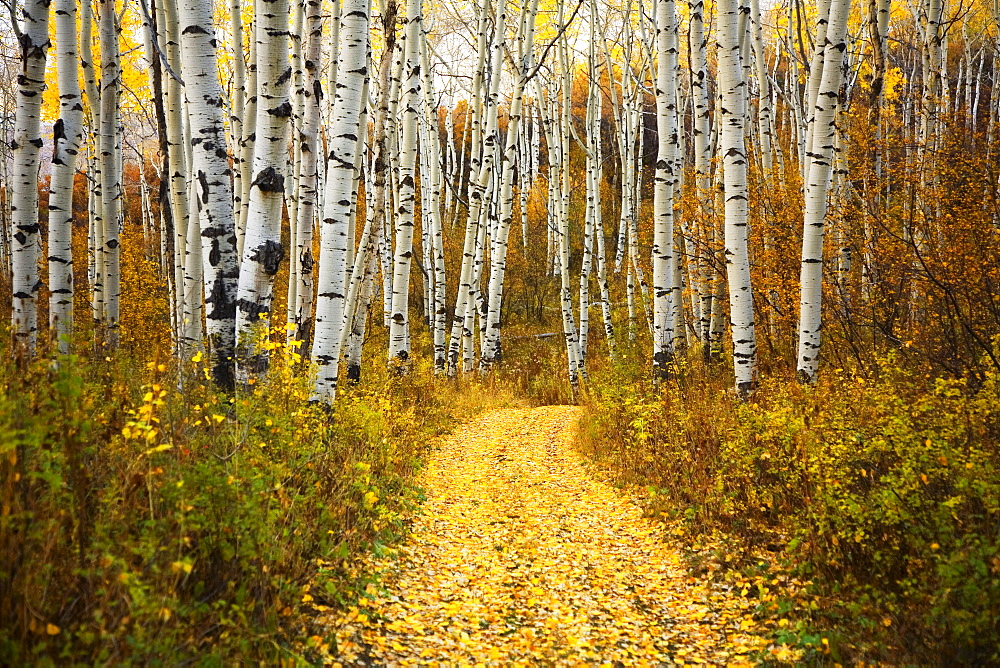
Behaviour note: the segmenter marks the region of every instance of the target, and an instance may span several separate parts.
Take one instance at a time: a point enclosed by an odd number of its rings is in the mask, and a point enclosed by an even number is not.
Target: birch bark
[[[359,123],[365,102],[364,94],[368,73],[369,41],[369,0],[345,0],[341,24],[341,44],[336,97],[334,103],[326,177],[326,190],[321,233],[319,280],[320,290],[317,296],[316,331],[312,356],[318,367],[314,399],[332,403],[335,397],[339,368],[340,344],[345,326],[345,298],[347,293],[349,228],[353,203],[355,174],[360,155],[362,129]]]
[[[414,225],[416,153],[421,89],[419,46],[422,30],[422,0],[406,0],[407,21],[405,31],[404,55],[406,78],[403,88],[402,134],[399,155],[400,180],[396,227],[396,241],[393,268],[392,297],[389,350],[389,363],[394,372],[402,374],[407,372],[410,353],[408,301]]]
[[[101,166],[101,211],[103,226],[103,253],[106,270],[104,286],[105,328],[107,345],[115,349],[119,342],[120,258],[119,236],[122,192],[120,166],[120,145],[119,106],[121,70],[120,63],[119,29],[113,0],[100,0],[99,28],[101,51],[101,69],[99,159]]]
[[[720,125],[719,150],[724,164],[725,248],[727,277],[729,286],[730,310],[736,392],[744,397],[753,385],[756,354],[753,302],[747,247],[748,198],[746,181],[747,163],[745,140],[746,83],[740,61],[740,42],[738,32],[738,0],[721,0],[718,5],[718,48],[720,103]]]
[[[656,0],[656,43],[657,47],[656,90],[658,153],[654,183],[654,230],[652,254],[654,302],[653,337],[653,369],[657,377],[666,378],[673,362],[675,330],[673,299],[677,259],[674,247],[674,188],[677,177],[675,172],[678,150],[677,102],[676,96],[677,46],[677,22],[674,0]]]
[[[189,224],[198,227],[203,272],[206,329],[213,380],[220,387],[231,391],[235,386],[236,295],[240,268],[237,262],[233,190],[224,120],[224,99],[217,66],[218,58],[210,5],[201,0],[181,0],[179,7],[181,26],[181,56],[190,126],[193,175],[196,185],[195,211]]]
[[[37,343],[38,313],[37,297],[41,284],[38,269],[38,261],[40,257],[38,179],[40,150],[43,145],[40,130],[42,97],[45,86],[45,72],[47,53],[49,46],[49,2],[45,0],[34,0],[23,5],[20,43],[21,51],[21,71],[18,77],[12,152],[14,166],[11,201],[13,296],[12,301],[14,339],[17,346],[28,355],[34,355]]]
[[[50,294],[49,305],[50,335],[58,339],[59,353],[69,353],[69,338],[73,324],[73,263],[72,240],[73,218],[73,188],[78,154],[82,143],[83,121],[82,97],[78,73],[77,40],[77,8],[75,0],[57,0],[55,4],[55,23],[60,116],[53,129],[53,150],[49,205],[49,242],[48,273]]]
[[[268,359],[266,352],[255,348],[254,333],[265,337],[270,315],[274,278],[285,258],[285,250],[280,239],[280,228],[286,177],[286,144],[291,106],[288,99],[288,87],[291,71],[288,55],[288,0],[258,0],[256,16],[257,66],[258,86],[256,124],[256,137],[246,232],[241,264],[237,296],[237,380],[242,383],[248,381],[251,374],[266,371]]]
[[[851,0],[833,0],[829,16],[829,25],[825,32],[824,61],[821,80],[817,87],[816,106],[806,187],[800,283],[800,305],[797,373],[804,382],[815,382],[818,370],[822,313],[822,283],[823,249],[827,208],[827,198],[832,175],[836,137],[836,116],[843,73],[847,23]]]

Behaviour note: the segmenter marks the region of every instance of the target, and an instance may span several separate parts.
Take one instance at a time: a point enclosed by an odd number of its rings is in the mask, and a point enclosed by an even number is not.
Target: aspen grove
[[[927,261],[948,255],[943,192],[955,190],[942,173],[957,132],[973,154],[993,152],[998,101],[992,67],[998,43],[996,9],[975,5],[952,12],[942,3],[903,7],[827,2],[806,6],[717,5],[709,17],[703,3],[533,4],[334,6],[306,3],[201,7],[145,0],[134,5],[24,6],[17,29],[23,69],[13,99],[4,196],[10,224],[1,259],[12,275],[12,333],[27,355],[37,348],[39,296],[50,295],[48,336],[66,348],[77,302],[87,291],[99,342],[118,346],[121,235],[138,225],[169,299],[173,353],[183,358],[205,350],[220,387],[243,383],[267,367],[259,330],[285,322],[287,337],[320,367],[315,397],[332,403],[341,365],[381,296],[388,333],[387,363],[403,375],[411,364],[411,309],[433,333],[435,368],[443,377],[501,364],[506,321],[536,322],[508,285],[508,253],[522,253],[524,270],[556,279],[570,384],[578,388],[594,355],[613,356],[616,331],[652,339],[651,363],[660,378],[676,373],[680,351],[698,347],[718,359],[726,339],[738,394],[755,385],[758,340],[776,351],[798,346],[796,369],[807,383],[819,374],[823,323],[857,355],[893,346],[914,329],[930,339],[924,353],[948,369],[990,351],[990,333],[956,294],[940,306],[919,287],[953,292]],[[70,176],[78,170],[88,178],[88,281],[72,275]],[[52,199],[43,217],[52,251],[42,259],[35,173],[47,145]],[[985,178],[978,198],[991,225],[994,179]],[[122,198],[129,186],[141,190],[141,207],[124,215]],[[901,248],[890,269],[880,245],[885,235]],[[787,262],[800,253],[799,281],[787,281]],[[274,307],[279,272],[286,295],[284,314]],[[123,40],[130,42],[128,82],[121,69]],[[53,58],[59,79],[47,86],[42,73]],[[590,341],[591,311],[603,321],[601,335]],[[138,184],[122,180],[126,166],[138,166]]]
[[[0,20],[0,294],[10,302],[4,397],[18,393],[19,375],[56,388],[88,375],[78,365],[142,361],[134,377],[108,383],[147,398],[114,409],[90,402],[110,444],[145,426],[144,472],[134,474],[155,515],[151,472],[199,430],[233,428],[233,448],[213,453],[220,467],[248,444],[248,424],[314,419],[364,450],[398,427],[360,417],[360,404],[424,428],[421,403],[501,386],[536,403],[576,403],[590,411],[581,449],[627,482],[674,503],[662,516],[711,530],[766,525],[779,539],[747,539],[802,546],[803,561],[881,574],[869,638],[901,607],[914,611],[907,628],[927,630],[927,655],[839,649],[844,657],[934,657],[934,646],[963,647],[955,661],[993,661],[1000,600],[995,584],[973,593],[941,583],[937,593],[916,594],[919,566],[949,578],[947,567],[977,554],[982,573],[1000,573],[996,502],[984,500],[998,487],[995,408],[989,406],[1000,378],[1000,5],[995,0],[5,0]],[[908,510],[886,525],[847,533],[847,519],[804,521],[822,495],[813,485],[887,485],[895,465],[913,474],[914,493],[966,510],[945,513],[948,555],[898,547],[892,556],[837,557],[842,544],[904,534]],[[835,474],[802,454],[803,477],[781,484],[766,460],[855,393],[891,405],[898,396],[961,397],[969,426],[912,428],[900,442],[925,443],[923,454],[864,455],[871,443],[895,442],[889,417],[859,398],[857,440],[834,457],[848,472]],[[0,483],[15,498],[26,445],[12,436]],[[187,401],[204,413],[168,430],[161,402]],[[793,647],[797,661],[832,651],[774,631],[775,647]],[[380,493],[352,478],[360,515],[376,513]],[[380,544],[380,528],[355,543],[337,533],[330,551]],[[791,506],[755,487],[804,485]],[[744,462],[717,443],[771,444]],[[962,464],[989,482],[934,480]],[[345,455],[328,480],[370,464]],[[12,574],[0,595],[30,597]],[[928,452],[970,438],[961,455]],[[716,411],[728,437],[697,412]],[[0,604],[0,627],[19,615]],[[12,417],[10,434],[31,432]]]

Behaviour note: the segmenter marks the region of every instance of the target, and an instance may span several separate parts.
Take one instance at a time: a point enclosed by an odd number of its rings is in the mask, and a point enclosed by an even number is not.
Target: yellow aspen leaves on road
[[[368,597],[363,608],[334,613],[321,620],[332,643],[328,661],[341,666],[478,665],[613,665],[646,666],[685,664],[747,665],[749,654],[768,645],[748,620],[755,602],[688,576],[678,550],[663,542],[664,530],[618,490],[593,479],[571,444],[580,409],[566,405],[533,409],[507,409],[486,414],[442,440],[421,477],[428,497],[399,556],[368,565],[381,573],[384,591]]]

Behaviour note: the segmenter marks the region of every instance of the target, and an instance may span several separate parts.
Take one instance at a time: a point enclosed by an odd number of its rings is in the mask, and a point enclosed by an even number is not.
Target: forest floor
[[[721,586],[688,576],[679,546],[667,543],[664,525],[648,518],[624,492],[601,481],[573,448],[574,431],[582,409],[569,406],[550,406],[531,409],[505,409],[484,414],[440,440],[420,480],[428,498],[413,521],[412,534],[396,553],[366,566],[379,572],[379,586],[372,585],[357,605],[320,620],[337,642],[328,648],[328,661],[344,665],[578,665],[749,664],[748,656],[767,646],[750,612],[755,602]]]

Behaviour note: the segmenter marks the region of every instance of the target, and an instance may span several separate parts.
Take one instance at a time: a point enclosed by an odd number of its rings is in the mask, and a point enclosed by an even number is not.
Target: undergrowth
[[[935,378],[890,356],[865,374],[830,370],[817,386],[803,386],[786,377],[765,377],[746,403],[730,392],[731,376],[723,369],[693,361],[659,388],[649,381],[649,371],[636,354],[621,354],[618,363],[593,370],[585,399],[591,408],[581,431],[580,450],[609,469],[619,484],[641,488],[651,513],[665,520],[692,545],[692,566],[726,579],[745,594],[759,599],[758,615],[775,618],[777,644],[799,650],[795,656],[804,661],[876,660],[930,664],[980,664],[1000,661],[1000,455],[1000,378],[994,373],[976,388],[964,381]]]
[[[183,365],[141,349],[17,362],[0,349],[0,629],[0,663],[120,663],[157,664],[297,661],[315,599],[334,605],[351,600],[365,583],[353,566],[363,554],[380,550],[405,535],[408,515],[422,495],[413,479],[432,437],[450,429],[457,419],[512,399],[500,381],[484,385],[474,378],[439,383],[423,361],[405,379],[389,378],[377,358],[368,361],[361,385],[343,388],[333,411],[310,403],[308,370],[281,345],[272,345],[271,371],[246,391],[233,396],[214,391],[200,356]]]

